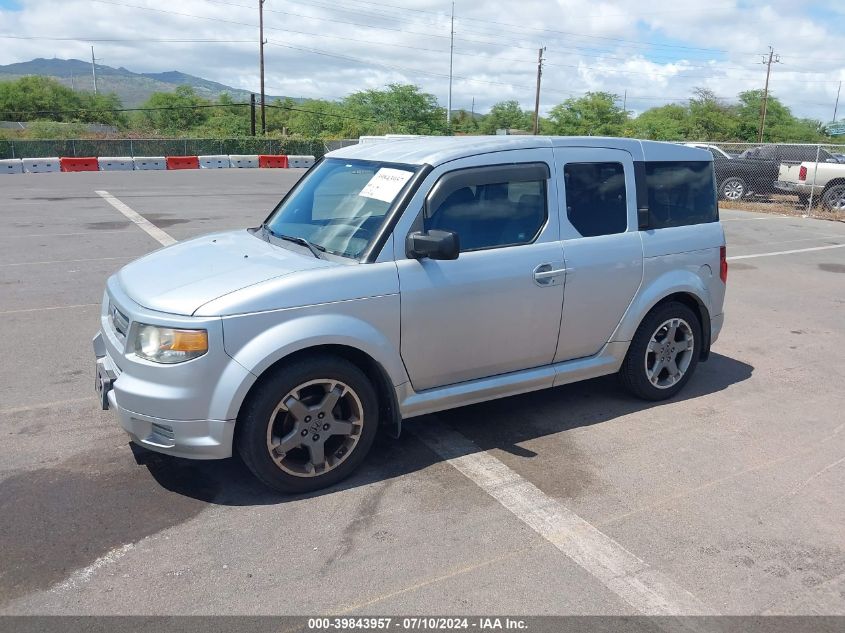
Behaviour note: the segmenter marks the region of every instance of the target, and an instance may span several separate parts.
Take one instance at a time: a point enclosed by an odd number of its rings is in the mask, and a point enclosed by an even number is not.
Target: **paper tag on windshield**
[[[358,195],[364,197],[376,199],[384,202],[391,203],[405,184],[413,174],[407,171],[389,168],[380,168],[376,173],[364,187]]]

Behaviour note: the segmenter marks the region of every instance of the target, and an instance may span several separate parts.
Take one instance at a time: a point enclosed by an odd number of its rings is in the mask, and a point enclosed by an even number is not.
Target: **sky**
[[[832,118],[839,82],[845,79],[845,0],[531,0],[455,0],[452,107],[485,112],[497,101],[516,100],[526,109],[533,109],[538,49],[545,46],[540,111],[546,113],[556,104],[590,90],[618,94],[619,103],[636,114],[652,106],[686,101],[696,87],[708,88],[730,103],[740,91],[763,88],[767,68],[762,62],[771,45],[780,61],[772,66],[770,90],[798,115],[828,122]],[[0,0],[0,65],[43,57],[88,59],[92,43],[100,63],[139,72],[180,71],[256,92],[259,85],[257,0]],[[448,102],[451,1],[440,0],[265,0],[266,93],[297,97],[337,99],[357,90],[383,87],[390,83],[413,83],[436,96],[444,108]],[[845,117],[845,93],[837,117]]]

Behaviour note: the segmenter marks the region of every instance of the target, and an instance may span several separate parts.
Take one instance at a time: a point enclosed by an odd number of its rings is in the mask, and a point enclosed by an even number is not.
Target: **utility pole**
[[[767,71],[763,97],[761,105],[761,112],[758,139],[759,144],[763,142],[764,131],[767,109],[768,93],[768,89],[772,63],[779,63],[780,61],[779,55],[775,54],[771,46],[769,48],[768,61],[764,55],[762,63],[767,65]]]
[[[266,135],[265,97],[264,59],[264,45],[265,43],[263,31],[263,5],[266,0],[258,0],[259,13],[260,57],[260,109],[261,127],[262,135]]]
[[[839,83],[835,105],[832,122],[833,121],[835,124],[837,115],[839,99],[841,90],[842,82],[840,81]]]
[[[97,94],[97,81],[95,61],[94,50],[93,44],[91,47],[91,62],[92,66],[93,84],[93,90],[94,94]]]
[[[538,53],[538,61],[536,83],[536,87],[535,104],[533,126],[533,134],[535,135],[539,134],[539,116],[540,94],[543,59],[543,54],[545,50],[545,47],[540,47]]]
[[[627,100],[627,89],[625,89],[623,99],[623,111],[627,111],[627,106],[626,108]]]
[[[256,101],[255,94],[251,92],[250,97],[250,122],[251,136],[255,137],[256,133]]]
[[[452,85],[453,63],[454,37],[454,0],[451,7],[451,19],[450,42],[450,53],[449,76],[448,96],[447,105],[447,126],[451,126],[452,96]]]

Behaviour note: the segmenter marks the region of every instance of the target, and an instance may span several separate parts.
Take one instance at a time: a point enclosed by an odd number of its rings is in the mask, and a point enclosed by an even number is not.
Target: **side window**
[[[645,166],[650,228],[656,229],[719,221],[714,176],[712,163],[695,161],[675,162],[647,162]]]
[[[598,163],[567,163],[564,168],[567,214],[569,221],[583,237],[588,237],[626,232],[627,226],[627,207],[624,169],[622,163],[608,162]]]
[[[546,179],[539,179],[540,170],[537,166],[524,170],[519,165],[463,170],[444,176],[443,180],[448,182],[444,191],[435,186],[423,222],[424,230],[448,230],[457,232],[462,252],[531,243],[536,239],[547,219],[547,198]],[[548,175],[548,167],[543,163],[543,171]]]

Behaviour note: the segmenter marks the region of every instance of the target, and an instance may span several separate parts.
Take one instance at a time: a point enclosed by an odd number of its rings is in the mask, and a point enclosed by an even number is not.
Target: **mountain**
[[[197,94],[208,99],[217,99],[223,92],[227,93],[236,101],[248,101],[251,92],[177,71],[157,73],[137,73],[122,67],[118,68],[97,64],[96,69],[98,91],[106,93],[112,92],[117,93],[125,107],[135,107],[146,101],[153,92],[172,92],[180,85],[188,85],[194,88]],[[39,58],[29,61],[0,66],[0,81],[16,79],[28,75],[38,75],[50,77],[69,87],[83,91],[93,91],[92,69],[90,62],[74,59],[49,59]],[[284,98],[267,95],[267,99]]]

